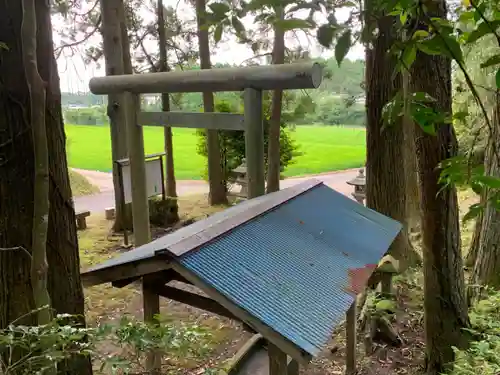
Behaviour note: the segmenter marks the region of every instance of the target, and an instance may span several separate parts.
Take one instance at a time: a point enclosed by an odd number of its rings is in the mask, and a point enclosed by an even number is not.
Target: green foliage
[[[107,124],[109,120],[107,115],[105,106],[94,106],[96,107],[84,108],[67,108],[63,110],[63,115],[65,122],[72,123],[78,125],[103,125]]]
[[[462,351],[455,348],[456,358],[450,375],[466,375],[477,374],[480,368],[480,375],[497,375],[500,371],[500,293],[496,292],[492,292],[487,298],[478,302],[471,310],[469,314],[472,326],[470,332],[474,338],[470,345],[470,349]]]
[[[234,181],[231,171],[241,164],[245,156],[245,137],[243,131],[236,131],[224,130],[219,132],[220,148],[222,155],[224,178],[227,187]],[[291,136],[291,129],[287,128],[284,122],[282,122],[280,136],[280,161],[281,171],[291,164],[293,158],[300,155],[297,144]],[[204,128],[197,130],[198,138],[198,154],[207,157],[208,153],[206,143],[206,132]],[[230,103],[224,101],[216,103],[215,108],[216,112],[232,113],[237,112],[236,108],[232,107]],[[269,117],[264,115],[264,155],[266,170],[267,171],[267,150],[269,122]],[[269,100],[264,104],[264,114],[269,105]]]
[[[409,114],[413,120],[428,134],[435,135],[440,125],[467,121],[469,114],[469,101],[478,107],[478,113],[490,135],[495,125],[485,102],[485,98],[472,78],[473,70],[466,63],[467,55],[463,53],[480,41],[490,38],[496,42],[493,53],[488,56],[482,56],[477,66],[487,75],[490,71],[494,77],[493,83],[485,87],[496,96],[500,87],[500,35],[497,30],[500,26],[500,6],[498,2],[487,0],[481,0],[459,5],[455,10],[457,18],[446,19],[435,17],[435,10],[417,0],[395,0],[390,2],[383,1],[378,2],[375,10],[395,17],[394,35],[400,35],[399,40],[393,44],[390,52],[399,59],[395,73],[406,70],[411,74],[411,68],[417,57],[417,52],[429,55],[446,57],[454,62],[466,88],[464,91],[470,92],[470,99],[455,115],[443,112],[439,107],[439,102],[426,93],[400,91],[386,105],[383,114],[386,126],[397,124],[403,115]],[[489,203],[500,209],[500,179],[495,176],[484,176],[484,170],[475,167],[474,159],[478,153],[466,151],[463,155],[441,164],[442,177],[441,181],[444,185],[465,183],[471,186],[476,192],[489,191]],[[335,54],[338,62],[342,61],[349,48],[349,44],[344,40],[345,35],[338,36]],[[363,40],[370,41],[374,32],[368,26],[362,33]],[[475,216],[484,207],[474,206],[465,219]],[[328,26],[345,29],[352,21],[338,27],[333,21],[329,19]],[[480,138],[480,129],[475,128],[473,135],[473,142]],[[471,127],[466,126],[465,131],[471,133]],[[339,32],[330,33],[334,39]],[[322,33],[326,33],[324,25]],[[319,42],[325,44],[324,40]]]
[[[0,372],[4,375],[23,375],[44,374],[47,370],[56,368],[58,364],[67,359],[76,355],[91,356],[95,363],[99,363],[101,372],[105,374],[124,374],[137,373],[145,371],[146,353],[151,350],[156,350],[166,354],[170,359],[174,358],[185,359],[195,355],[200,356],[207,355],[211,349],[210,344],[211,335],[200,327],[194,325],[174,324],[170,322],[162,322],[160,316],[158,325],[147,324],[125,316],[115,325],[102,325],[96,328],[86,328],[69,323],[76,321],[75,317],[67,315],[58,315],[50,324],[43,326],[26,326],[13,323],[5,329],[0,331],[0,354],[3,359],[0,363]],[[112,356],[102,355],[98,349],[103,342],[108,346],[113,346],[117,349]]]

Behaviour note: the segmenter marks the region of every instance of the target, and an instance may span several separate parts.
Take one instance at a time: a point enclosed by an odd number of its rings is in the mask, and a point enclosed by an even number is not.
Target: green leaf
[[[486,60],[485,62],[481,63],[480,67],[482,68],[486,68],[493,65],[497,65],[500,64],[500,54],[498,54],[496,55],[491,57]]]
[[[235,31],[238,36],[241,36],[245,34],[245,30],[244,26],[240,20],[236,17],[234,15],[231,19],[231,23]]]
[[[500,67],[497,71],[496,76],[496,83],[497,89],[499,89],[500,91]]]
[[[352,36],[352,31],[348,28],[339,38],[335,46],[335,57],[338,65],[340,66],[343,60],[349,51],[352,44],[351,38]]]
[[[313,25],[309,22],[305,20],[301,19],[293,18],[289,18],[291,19],[280,20],[276,21],[276,26],[281,28],[282,30],[287,31],[293,30],[296,29],[310,29]]]
[[[408,17],[408,14],[405,12],[401,12],[399,17],[401,24],[401,25],[405,25]]]
[[[387,300],[388,299],[384,299],[379,301],[375,304],[375,309],[378,311],[395,312],[396,310],[396,305],[395,301]]]
[[[428,55],[439,55],[443,54],[442,47],[443,47],[441,42],[440,44],[436,36],[435,36],[430,39],[425,40],[421,41],[417,44],[417,48],[421,51]]]
[[[424,30],[417,30],[413,33],[412,38],[413,39],[418,39],[416,40],[427,38],[429,36],[429,32]]]
[[[229,5],[228,5],[224,3],[216,2],[217,3],[212,3],[208,5],[208,6],[213,13],[220,17],[221,16],[226,14],[230,9]]]
[[[500,178],[495,177],[486,175],[482,175],[484,176],[479,176],[477,177],[477,181],[481,183],[487,187],[493,189],[500,189]]]
[[[2,42],[0,42],[0,50],[9,50],[9,48],[6,43]]]
[[[415,45],[416,44],[411,43],[406,46],[403,52],[401,60],[402,60],[404,70],[405,69],[409,69],[415,61],[417,53],[417,49]]]
[[[222,24],[218,24],[215,29],[214,34],[214,40],[216,44],[221,40],[223,32],[223,26]]]
[[[462,220],[464,223],[471,220],[472,219],[478,217],[479,215],[483,210],[484,209],[482,205],[478,203],[479,204],[474,204],[469,207],[469,211],[465,214]]]
[[[496,20],[488,23],[483,22],[478,25],[477,28],[470,33],[467,39],[468,44],[476,42],[478,40],[488,34],[493,34],[492,28],[494,30],[496,30],[500,25],[500,20]]]
[[[458,41],[454,37],[450,36],[442,36],[443,40],[447,47],[448,54],[447,55],[451,58],[459,62],[463,62],[463,54],[462,49]],[[451,54],[450,56],[450,52],[451,50]]]
[[[335,32],[334,28],[327,24],[320,26],[317,31],[317,39],[320,44],[324,47],[328,48],[331,46]]]

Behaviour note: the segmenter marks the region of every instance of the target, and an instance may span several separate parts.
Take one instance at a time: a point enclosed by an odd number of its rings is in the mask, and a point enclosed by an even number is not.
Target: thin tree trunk
[[[23,0],[22,40],[23,60],[30,100],[30,115],[33,138],[35,173],[34,182],[32,242],[31,263],[31,279],[35,308],[39,309],[37,321],[39,325],[48,324],[52,319],[50,296],[47,287],[48,270],[47,257],[47,239],[50,207],[49,194],[49,165],[47,135],[45,119],[46,94],[44,84],[38,71],[37,56],[37,28],[35,4],[33,0]]]
[[[113,177],[113,182],[115,194],[115,219],[114,230],[119,231],[126,229],[132,229],[130,213],[127,214],[127,209],[123,213],[121,202],[122,199],[119,178],[118,167],[114,161],[127,158],[128,154],[125,123],[126,119],[126,111],[123,94],[112,94],[108,96],[108,105],[107,112],[110,122],[111,141],[112,145]],[[122,56],[121,35],[119,12],[120,12],[120,0],[111,0],[112,6],[102,6],[104,0],[101,0],[102,20],[102,31],[104,50],[109,51],[115,51],[113,55],[104,55],[105,63],[106,75],[120,75],[125,73]]]
[[[209,187],[210,191],[209,196],[209,200],[211,205],[227,204],[227,198],[222,167],[223,163],[221,156],[218,131],[216,130],[207,130],[208,167]],[[210,57],[209,36],[206,19],[206,0],[196,0],[197,28],[199,43],[200,65],[201,69],[211,69]],[[214,112],[214,97],[212,92],[204,92],[203,96],[204,112]]]
[[[490,192],[486,190],[484,198],[486,202],[486,206],[482,216],[481,224],[476,224],[476,230],[480,232],[477,239],[477,255],[470,284],[472,285],[471,292],[471,298],[476,299],[481,297],[481,291],[475,286],[480,285],[493,287],[498,289],[500,286],[500,212],[489,199]],[[489,138],[485,158],[485,174],[494,177],[500,177],[500,164],[498,158],[498,148],[500,144],[500,92],[497,92],[496,99],[496,105],[494,110],[492,126],[493,128]]]
[[[21,246],[31,252],[34,205],[35,162],[34,143],[29,110],[30,100],[22,62],[21,39],[22,3],[18,0],[8,0],[0,3],[0,35],[9,48],[9,53],[3,54],[0,63],[0,79],[2,86],[0,93],[0,167],[0,234],[0,248]],[[80,317],[80,324],[84,324],[84,299],[80,277],[79,256],[74,208],[73,208],[66,155],[66,144],[61,107],[61,97],[57,67],[53,52],[52,27],[48,2],[36,1],[37,36],[37,56],[38,70],[46,89],[45,121],[48,151],[49,181],[49,207],[47,240],[48,288],[53,309],[60,314],[69,314]],[[33,310],[34,306],[30,280],[30,259],[21,252],[0,251],[0,328],[5,328],[9,323]],[[89,358],[75,357],[59,368],[59,373],[75,375],[92,374]],[[37,324],[31,315],[18,322],[22,324]]]
[[[474,230],[469,250],[466,256],[465,261],[465,267],[474,267],[476,262],[479,251],[481,240],[481,235],[483,224],[483,213],[480,213],[477,218],[474,226]],[[485,203],[484,198],[482,193],[480,200],[480,203],[483,204]]]
[[[367,20],[367,22],[377,22],[379,34],[375,41],[372,49],[367,49],[366,56],[366,76],[367,146],[367,162],[366,166],[367,184],[367,206],[392,218],[402,223],[406,223],[406,195],[404,150],[404,137],[402,124],[386,127],[382,130],[384,124],[382,114],[383,108],[401,87],[401,75],[393,78],[393,74],[396,63],[395,58],[386,52],[395,41],[392,17],[380,17],[377,21]],[[410,244],[405,226],[391,246],[390,253],[406,267],[419,262],[419,257]]]
[[[406,104],[402,127],[403,127],[403,149],[405,184],[405,196],[406,208],[405,206],[406,218],[405,223],[407,228],[407,232],[412,232],[420,229],[420,198],[418,176],[418,169],[416,155],[416,146],[415,142],[416,138],[415,129],[415,125],[411,118],[410,110]],[[407,104],[410,93],[409,89],[410,79],[409,71],[405,70],[402,74],[402,80],[403,90],[406,102]]]
[[[424,134],[420,128],[416,129],[417,133],[417,159],[421,186],[422,228],[422,240],[424,260],[424,300],[426,343],[426,370],[428,375],[435,375],[443,373],[454,359],[452,345],[463,349],[467,344],[467,336],[463,329],[469,326],[460,238],[457,193],[454,187],[444,187],[439,184],[440,171],[438,167],[442,161],[456,156],[458,147],[454,130],[450,124],[436,124],[437,135]],[[412,82],[411,87],[413,92],[424,92],[436,99],[438,110],[448,113],[452,112],[451,60],[442,56],[430,56],[419,52],[412,68]],[[434,3],[435,7],[429,16],[446,18],[446,5],[444,1]]]
[[[166,155],[165,159],[166,177],[166,194],[170,197],[177,197],[173,152],[172,131],[172,127],[164,127],[164,148]],[[158,25],[159,42],[160,62],[159,67],[161,72],[169,71],[167,56],[166,45],[165,24],[163,0],[158,0],[158,7],[157,11]],[[166,112],[170,111],[170,102],[168,93],[162,93],[162,111]],[[174,203],[177,207],[177,202]]]
[[[274,90],[272,96],[270,122],[268,140],[268,160],[267,183],[267,191],[268,193],[280,190],[280,143],[281,117],[283,97],[283,90]],[[274,64],[284,64],[285,54],[285,33],[280,23],[275,23],[274,28],[274,41],[272,57]],[[279,20],[284,20],[284,7],[275,7],[276,18]]]

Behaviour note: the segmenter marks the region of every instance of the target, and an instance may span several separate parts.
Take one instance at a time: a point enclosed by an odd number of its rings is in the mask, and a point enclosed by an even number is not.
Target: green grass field
[[[316,126],[297,126],[293,134],[303,154],[295,159],[294,163],[288,167],[284,174],[288,177],[326,172],[358,167],[364,164],[366,155],[365,146],[365,130],[360,128]],[[111,148],[109,127],[66,125],[65,129],[68,140],[67,148],[70,167],[90,170],[111,171]],[[174,160],[177,179],[201,179],[203,174],[205,159],[196,153],[197,138],[194,130],[175,128],[174,133]],[[145,149],[146,153],[162,152],[163,147],[163,129],[156,127],[144,127]]]

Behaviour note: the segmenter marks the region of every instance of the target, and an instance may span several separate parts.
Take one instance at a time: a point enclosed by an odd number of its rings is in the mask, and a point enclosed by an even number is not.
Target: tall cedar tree
[[[209,186],[210,191],[209,198],[211,205],[226,204],[227,202],[226,187],[224,181],[223,165],[221,155],[218,131],[213,129],[207,129],[208,168]],[[206,0],[195,0],[195,8],[197,16],[197,30],[199,45],[200,65],[201,69],[211,69],[209,37],[207,23]],[[211,92],[203,92],[203,100],[204,112],[214,112],[214,94]]]
[[[34,173],[34,161],[33,140],[29,109],[30,105],[21,51],[21,25],[23,16],[21,2],[17,0],[6,0],[0,4],[0,36],[9,49],[0,51],[0,79],[1,83],[0,100],[0,248],[5,248],[22,246],[29,251],[31,246],[33,219]],[[39,73],[46,86],[46,117],[47,139],[49,153],[50,205],[47,246],[48,274],[48,287],[53,307],[57,313],[66,313],[84,316],[84,301],[79,269],[79,255],[74,211],[69,180],[65,146],[66,142],[61,109],[61,96],[56,62],[54,57],[49,2],[36,1],[38,60]],[[32,310],[34,305],[30,280],[30,259],[21,252],[13,251],[0,251],[0,329]],[[84,359],[75,359],[61,372],[80,375],[92,373],[90,362]],[[21,323],[34,324],[34,316],[29,315]]]
[[[373,43],[373,48],[366,48],[366,71],[367,155],[367,206],[392,218],[402,223],[406,223],[406,192],[404,136],[402,124],[383,128],[383,108],[401,88],[401,74],[393,77],[396,64],[396,57],[386,52],[395,41],[393,16],[373,17],[371,12],[367,12],[367,23],[376,23],[379,33]],[[390,253],[405,265],[413,265],[419,261],[419,257],[410,244],[405,226],[390,248]],[[372,0],[366,0],[366,8],[370,9]]]
[[[426,370],[429,375],[435,375],[443,373],[454,358],[452,346],[463,347],[467,345],[467,335],[463,329],[469,326],[460,238],[457,194],[456,189],[450,186],[444,187],[439,183],[440,171],[439,166],[442,161],[456,156],[458,147],[455,133],[452,125],[448,123],[436,124],[436,135],[424,133],[420,128],[416,129],[418,167],[421,187],[422,237],[424,264],[424,300],[426,343]],[[416,92],[424,92],[436,99],[436,109],[445,113],[452,113],[451,60],[443,56],[432,56],[419,52],[411,69],[411,91]],[[431,22],[433,17],[447,18],[446,2],[442,1],[427,3],[434,6],[426,16],[425,22]]]

